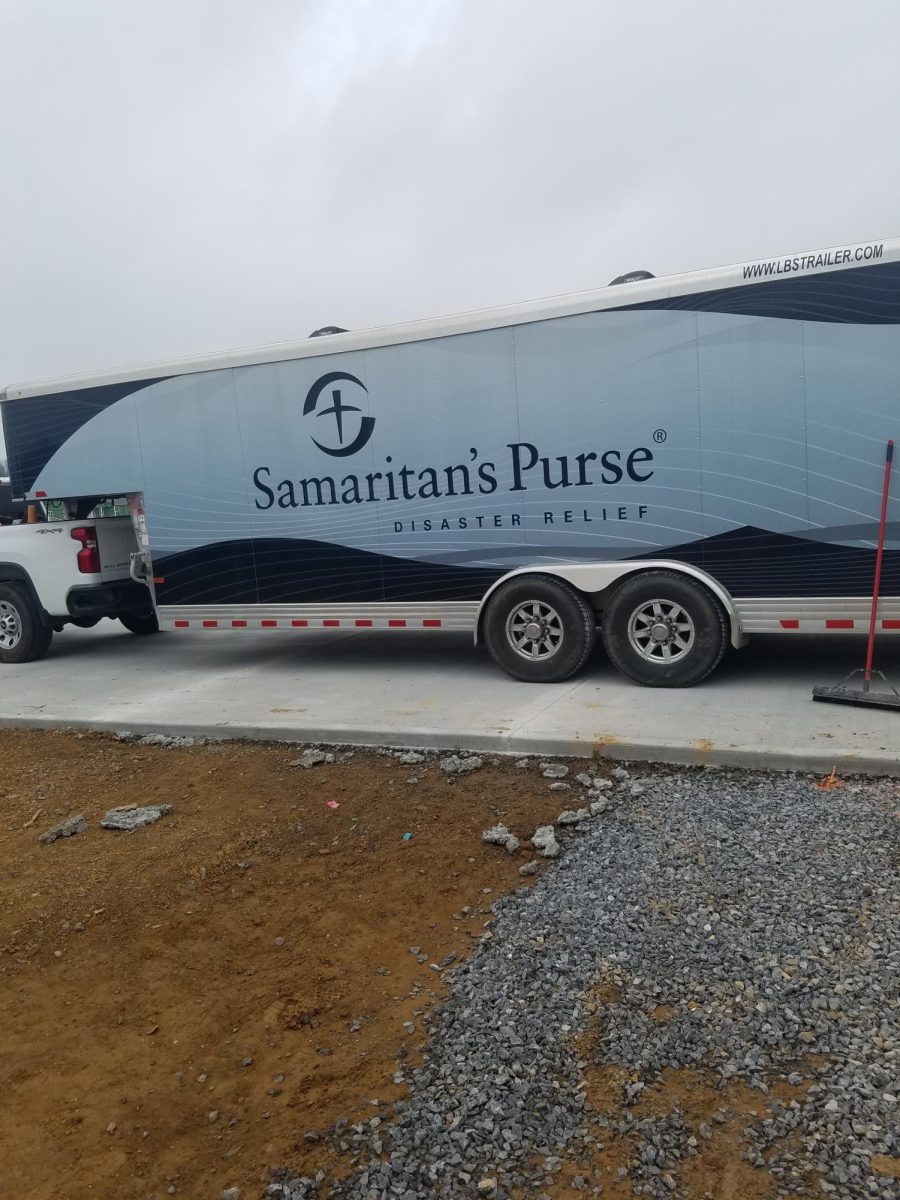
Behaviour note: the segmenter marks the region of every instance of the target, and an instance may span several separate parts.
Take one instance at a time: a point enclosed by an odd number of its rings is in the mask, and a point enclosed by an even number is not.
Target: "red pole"
[[[864,677],[864,683],[867,691],[871,681],[878,603],[883,555],[894,444],[893,439],[889,439],[887,443],[882,500],[876,556],[873,589]]]

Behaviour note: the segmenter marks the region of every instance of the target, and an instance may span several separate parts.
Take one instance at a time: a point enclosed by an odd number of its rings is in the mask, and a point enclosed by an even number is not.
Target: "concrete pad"
[[[835,683],[863,660],[863,640],[843,637],[756,637],[747,649],[730,653],[717,672],[698,689],[641,689],[618,676],[599,651],[581,676],[561,685],[528,685],[509,679],[465,634],[320,632],[293,636],[272,632],[180,632],[139,639],[109,622],[91,630],[65,629],[41,663],[0,667],[0,725],[70,727],[298,741],[464,748],[515,754],[534,753],[733,765],[900,774],[900,712],[811,702],[812,685]],[[876,658],[887,674],[900,682],[900,641],[885,639]]]

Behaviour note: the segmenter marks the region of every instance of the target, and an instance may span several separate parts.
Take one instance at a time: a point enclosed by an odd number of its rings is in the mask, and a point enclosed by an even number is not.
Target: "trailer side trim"
[[[441,604],[415,604],[401,603],[304,605],[205,605],[159,606],[158,613],[161,629],[198,630],[241,629],[251,630],[276,629],[416,630],[439,630],[471,633],[475,626],[478,608],[478,602],[449,602]]]
[[[812,634],[850,632],[859,632],[867,628],[871,599],[866,597],[780,598],[737,598],[733,602],[745,633],[771,633],[794,632]],[[884,596],[879,599],[878,612],[878,629],[888,633],[900,633],[900,596]]]

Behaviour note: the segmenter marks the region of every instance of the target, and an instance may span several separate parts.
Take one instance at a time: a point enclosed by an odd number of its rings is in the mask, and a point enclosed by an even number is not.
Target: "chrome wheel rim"
[[[531,662],[546,661],[557,653],[564,639],[562,619],[557,611],[548,603],[537,601],[527,601],[516,606],[510,613],[506,622],[506,634],[509,644],[516,654]]]
[[[7,650],[13,650],[20,643],[22,636],[22,622],[18,611],[12,604],[0,600],[0,649]]]
[[[641,603],[632,613],[628,622],[628,639],[633,650],[643,659],[651,663],[662,665],[678,662],[691,652],[696,638],[696,629],[690,614],[677,602],[664,599],[653,599]]]

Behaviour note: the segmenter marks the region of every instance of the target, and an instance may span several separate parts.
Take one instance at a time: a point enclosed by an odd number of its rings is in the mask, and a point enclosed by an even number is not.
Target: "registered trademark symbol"
[[[667,433],[665,430],[660,428],[655,430],[653,434],[653,439],[655,443],[662,443],[666,441],[667,437]]]

